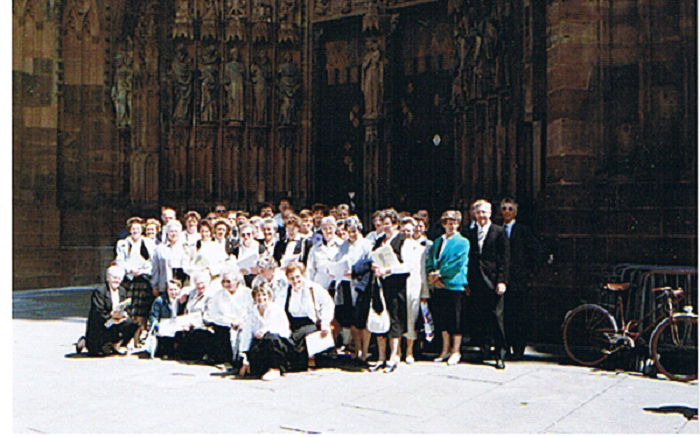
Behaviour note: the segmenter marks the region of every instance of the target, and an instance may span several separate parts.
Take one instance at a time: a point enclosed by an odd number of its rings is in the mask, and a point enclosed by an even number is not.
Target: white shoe
[[[405,362],[407,365],[411,365],[411,364],[415,363],[415,361],[414,357],[410,356],[408,357],[406,357]]]
[[[262,376],[262,380],[265,381],[271,381],[279,379],[281,376],[280,371],[276,369],[271,369]]]
[[[447,362],[448,365],[451,366],[456,365],[460,362],[461,358],[461,354],[459,353],[456,353],[452,354]]]

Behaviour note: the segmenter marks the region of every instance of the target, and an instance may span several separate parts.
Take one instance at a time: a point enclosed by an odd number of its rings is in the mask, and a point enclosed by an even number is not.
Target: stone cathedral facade
[[[516,196],[521,206],[519,218],[534,228],[556,260],[537,277],[537,294],[544,308],[556,301],[553,322],[588,292],[590,274],[616,261],[695,266],[697,255],[697,3],[692,0],[12,0],[13,46],[13,288],[18,289],[65,286],[98,282],[113,253],[115,238],[128,216],[158,217],[160,205],[205,211],[220,201],[236,209],[254,210],[259,203],[289,196],[297,204],[354,202],[363,221],[377,208],[390,206],[411,211],[427,208],[435,219],[447,207],[463,209],[478,196],[498,202],[504,196]]]

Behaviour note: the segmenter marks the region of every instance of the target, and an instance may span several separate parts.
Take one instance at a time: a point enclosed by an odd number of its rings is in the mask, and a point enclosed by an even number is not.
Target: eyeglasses
[[[516,210],[512,207],[509,207],[503,206],[502,209],[504,211],[513,211]]]
[[[225,280],[225,279],[221,281],[222,283],[223,284],[229,283],[233,282],[229,280]]]
[[[248,232],[243,232],[245,233],[241,233],[241,236],[252,236],[252,233]]]

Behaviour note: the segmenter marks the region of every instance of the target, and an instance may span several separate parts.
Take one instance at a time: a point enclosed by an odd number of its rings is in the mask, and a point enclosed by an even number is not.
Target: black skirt
[[[247,354],[250,365],[250,371],[253,376],[259,377],[263,375],[270,369],[279,369],[281,374],[284,374],[290,370],[290,363],[289,356],[293,349],[293,345],[289,339],[268,332],[260,339],[254,338]]]
[[[336,305],[335,310],[335,318],[340,325],[341,326],[346,328],[352,326],[356,326],[355,317],[356,319],[356,311],[352,304],[351,283],[348,281],[341,281],[335,293],[342,293],[343,301],[343,305]]]
[[[459,334],[463,334],[465,330],[467,314],[465,310],[466,296],[463,290],[433,289],[432,299],[431,305],[436,332],[446,332],[452,335]]]

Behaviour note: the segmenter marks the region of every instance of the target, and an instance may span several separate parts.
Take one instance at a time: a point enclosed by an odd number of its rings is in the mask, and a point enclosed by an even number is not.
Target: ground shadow
[[[644,408],[644,411],[660,414],[680,414],[684,416],[688,421],[693,420],[698,420],[698,408],[694,408],[685,406],[662,406],[660,407],[650,407]]]

